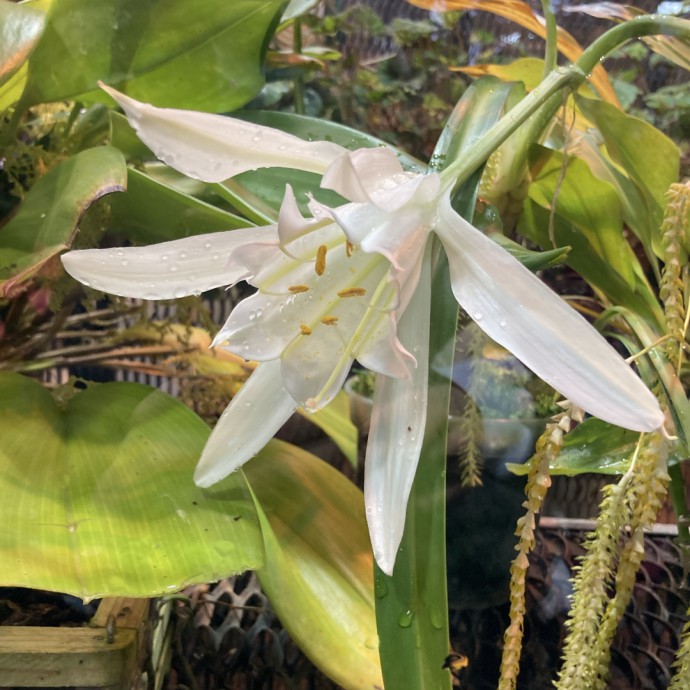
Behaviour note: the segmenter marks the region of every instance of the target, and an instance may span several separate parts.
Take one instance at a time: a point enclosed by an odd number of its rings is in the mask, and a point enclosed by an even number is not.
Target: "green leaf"
[[[489,233],[490,238],[501,246],[519,261],[527,268],[533,271],[536,271],[561,264],[565,262],[570,252],[570,246],[565,246],[546,251],[535,251],[526,249],[512,240],[499,233]]]
[[[664,323],[664,318],[653,293],[645,280],[634,274],[635,284],[632,289],[617,272],[611,270],[610,266],[590,243],[589,239],[568,221],[557,215],[553,218],[553,233],[557,246],[571,248],[566,261],[568,265],[576,271],[592,286],[598,291],[602,292],[612,304],[626,307],[655,323]],[[548,230],[551,219],[550,212],[528,199],[525,204],[518,228],[519,233],[543,247],[552,246]]]
[[[267,40],[284,6],[284,0],[210,0],[200,3],[177,0],[54,0],[43,35],[31,58],[26,91],[22,99],[24,105],[67,99],[109,101],[95,84],[100,78],[135,98],[164,106],[220,112],[234,109],[250,100],[261,88],[264,79],[261,70]]]
[[[90,204],[102,196],[111,192],[124,190],[126,182],[126,166],[121,153],[112,147],[100,147],[84,151],[60,163],[39,180],[27,194],[18,212],[0,231],[0,295],[5,294],[15,285],[27,279],[40,269],[43,264],[70,245],[80,218]]]
[[[533,147],[532,170],[537,172],[529,189],[529,197],[547,209],[552,210],[579,230],[587,239],[589,245],[631,288],[634,283],[633,263],[637,261],[623,234],[623,226],[619,198],[613,187],[593,175],[586,163],[576,158],[570,158],[564,170],[562,154],[539,147]]]
[[[370,690],[383,687],[379,665],[374,603],[371,549],[366,525],[362,492],[341,474],[319,459],[291,445],[273,440],[259,455],[245,466],[245,474],[255,496],[265,545],[265,564],[258,572],[261,583],[286,630],[305,653],[320,669],[346,690]]]
[[[357,429],[350,419],[350,403],[347,395],[342,389],[327,406],[313,413],[300,410],[301,414],[309,421],[326,433],[335,443],[355,469],[358,463],[358,433]]]
[[[9,78],[13,74],[25,63],[40,37],[44,26],[45,15],[42,10],[31,5],[19,4],[5,0],[0,0],[0,85],[4,84]]]
[[[246,220],[184,193],[130,167],[127,172],[127,190],[125,194],[116,195],[111,202],[111,215],[110,231],[128,240],[143,243],[153,243],[171,240],[198,234],[229,230],[250,225]]]
[[[632,457],[640,437],[639,433],[615,426],[596,418],[589,418],[565,436],[563,446],[555,461],[550,467],[551,474],[573,476],[585,473],[596,473],[610,475],[619,475],[627,471]],[[677,443],[668,459],[673,465],[687,456]],[[512,473],[519,475],[526,475],[529,469],[528,464],[510,464],[506,465]]]
[[[636,193],[646,208],[646,228],[640,232],[640,224],[633,215],[631,226],[635,228],[643,241],[649,246],[650,241],[657,256],[661,256],[659,232],[663,218],[664,198],[670,185],[678,181],[680,153],[675,143],[650,124],[626,114],[609,104],[593,99],[577,98],[577,104],[586,117],[593,121],[603,136],[607,151],[614,162],[619,165],[634,184]]]
[[[177,590],[191,583],[212,581],[262,564],[261,537],[251,497],[241,472],[231,475],[211,494],[196,487],[192,479],[193,469],[209,433],[206,425],[184,405],[161,392],[138,384],[97,384],[57,400],[37,382],[17,374],[0,374],[0,437],[0,479],[2,496],[0,518],[4,527],[0,535],[0,583],[66,592],[87,599],[103,596],[155,596]]]

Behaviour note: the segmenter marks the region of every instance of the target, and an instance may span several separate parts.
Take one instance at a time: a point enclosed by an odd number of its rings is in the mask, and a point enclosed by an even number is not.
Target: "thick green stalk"
[[[436,371],[450,371],[452,366],[457,315],[457,304],[451,292],[447,261],[443,252],[438,251],[434,269],[431,303],[431,324],[429,354],[430,370],[426,433],[418,468],[408,504],[404,536],[397,557],[393,576],[389,577],[376,567],[375,573],[376,612],[383,677],[386,690],[441,690],[452,687],[450,673],[442,667],[449,652],[445,538],[446,450],[450,381]]]
[[[457,190],[513,132],[522,126],[531,115],[540,110],[552,116],[562,104],[562,94],[564,90],[577,88],[600,61],[622,44],[633,38],[651,35],[665,35],[683,38],[690,42],[690,21],[659,15],[644,15],[614,27],[593,42],[574,65],[556,68],[531,92],[492,127],[459,159],[450,164],[443,172],[444,179],[448,182],[452,181]]]

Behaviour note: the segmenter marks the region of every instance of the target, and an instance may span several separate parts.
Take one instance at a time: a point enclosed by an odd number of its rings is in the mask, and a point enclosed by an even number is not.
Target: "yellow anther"
[[[293,294],[296,294],[305,292],[310,290],[309,286],[303,285],[294,285],[288,287],[288,291]]]
[[[307,336],[312,334],[312,330],[308,325],[304,324],[300,324],[300,330],[301,334]]]
[[[366,294],[366,289],[359,287],[353,287],[342,290],[337,293],[338,297],[343,298],[363,296]]]
[[[322,317],[321,322],[325,325],[330,326],[334,326],[336,325],[338,321],[338,317],[332,316],[327,316],[323,318]]]
[[[354,246],[351,242],[346,240],[345,249],[346,255],[348,258],[351,257],[354,251]]]
[[[327,245],[320,245],[317,250],[316,254],[315,271],[318,276],[322,276],[324,274],[326,267],[326,261]]]

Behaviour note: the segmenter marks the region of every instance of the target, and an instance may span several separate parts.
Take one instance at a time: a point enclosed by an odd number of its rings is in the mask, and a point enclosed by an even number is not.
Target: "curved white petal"
[[[344,153],[345,149],[334,143],[321,141],[309,142],[276,129],[224,116],[199,112],[156,107],[139,102],[101,83],[102,88],[123,108],[130,122],[143,142],[164,162],[187,176],[209,182],[221,182],[242,172],[267,167],[288,167],[322,174],[333,161]]]
[[[148,299],[172,299],[200,293],[221,286],[231,285],[244,277],[247,271],[243,265],[228,265],[231,252],[246,243],[267,241],[276,236],[276,226],[266,226],[199,235],[172,241],[141,247],[78,250],[65,253],[61,258],[67,272],[80,282],[95,289],[121,296]]]
[[[365,203],[371,200],[369,194],[371,190],[380,186],[384,180],[403,174],[403,168],[394,153],[386,146],[376,148],[367,148],[350,151],[335,160],[325,172],[322,181],[321,186],[326,189],[332,189],[350,201]]]
[[[460,217],[451,206],[446,194],[439,205],[440,221],[435,229],[442,241],[449,258],[453,291],[459,303],[489,336],[510,351],[536,374],[574,403],[593,415],[613,424],[639,431],[651,431],[663,426],[664,417],[655,398],[641,380],[597,331],[519,262]]]
[[[395,379],[383,376],[377,377],[374,397],[370,430],[366,452],[364,488],[366,514],[375,560],[385,573],[392,575],[398,548],[403,535],[407,505],[421,450],[426,420],[427,400],[429,320],[431,286],[429,253],[426,254],[418,288],[400,321],[399,335],[404,345],[413,351],[417,359],[417,365],[409,379]]]
[[[260,451],[294,412],[297,408],[297,404],[281,385],[280,360],[260,364],[225,410],[213,431],[204,449],[194,474],[194,480],[198,486],[207,487],[219,481],[238,468]]]

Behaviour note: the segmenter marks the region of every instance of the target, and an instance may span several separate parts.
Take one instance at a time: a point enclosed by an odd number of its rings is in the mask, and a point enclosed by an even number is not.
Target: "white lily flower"
[[[81,282],[113,294],[150,299],[177,298],[246,279],[258,292],[238,304],[213,343],[261,364],[225,411],[207,443],[194,476],[199,486],[209,486],[239,467],[262,448],[299,405],[312,411],[326,405],[341,387],[355,359],[378,374],[365,467],[365,506],[375,558],[383,571],[391,574],[404,526],[406,506],[420,453],[426,416],[430,282],[429,235],[438,235],[450,261],[452,288],[459,303],[489,336],[498,342],[572,402],[604,420],[633,430],[652,431],[663,425],[663,415],[654,396],[596,330],[516,260],[453,211],[450,200],[452,182],[437,174],[406,173],[393,153],[385,148],[350,151],[330,142],[307,142],[274,129],[220,116],[154,108],[106,88],[123,108],[143,141],[163,160],[183,173],[207,181],[220,181],[241,171],[279,165],[323,174],[321,186],[339,192],[349,203],[332,209],[310,201],[311,218],[303,218],[288,185],[277,224],[193,237],[140,248],[73,251],[62,256],[66,269]]]

